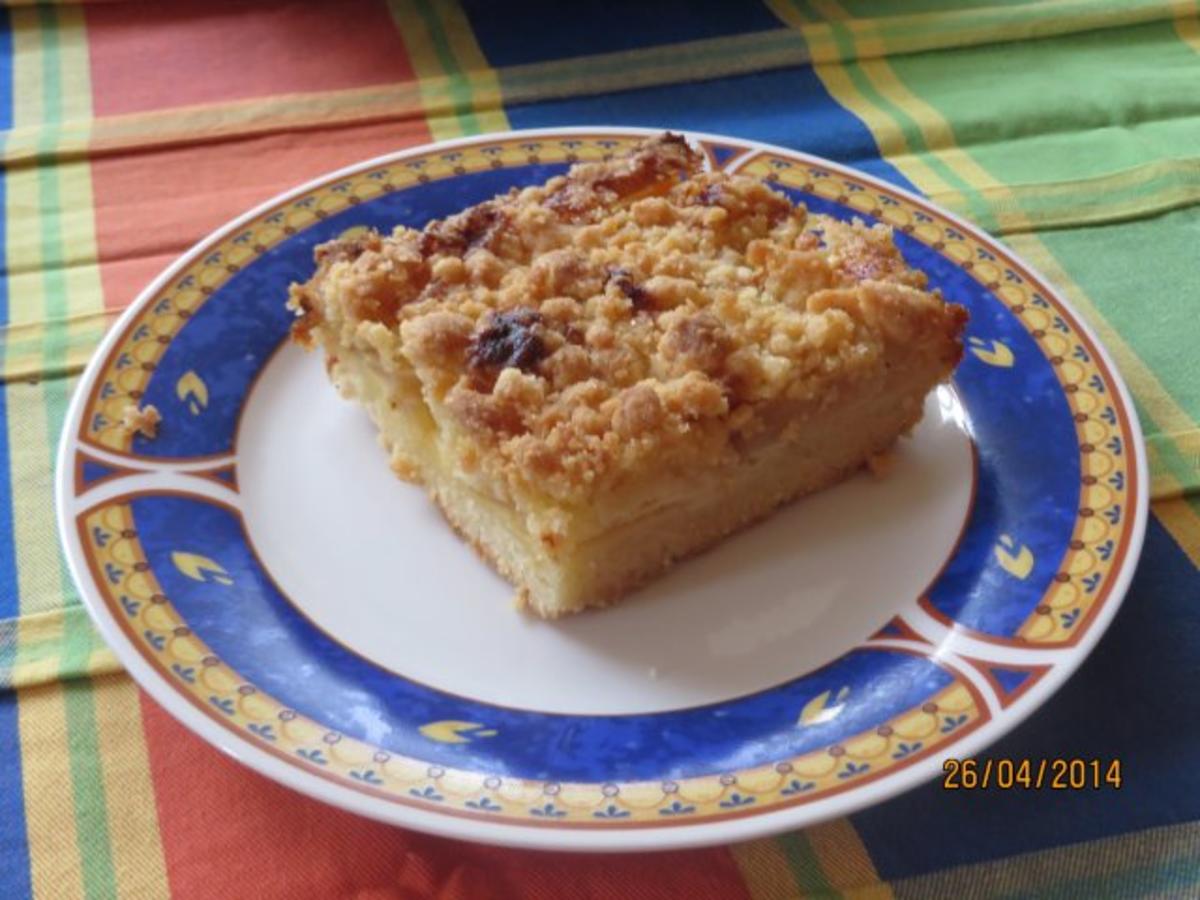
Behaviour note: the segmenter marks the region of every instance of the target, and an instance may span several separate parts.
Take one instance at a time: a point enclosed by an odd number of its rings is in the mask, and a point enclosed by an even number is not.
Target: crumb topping
[[[122,420],[122,427],[131,434],[139,434],[148,439],[154,439],[157,435],[158,426],[162,419],[161,415],[155,406],[151,404],[141,407],[135,403],[131,403],[123,409]]]
[[[701,157],[679,136],[665,134],[615,161],[581,164],[540,186],[518,189],[418,230],[400,226],[387,238],[373,233],[318,247],[314,278],[290,291],[296,340],[312,345],[315,333],[332,353],[353,347],[373,354],[388,371],[411,365],[432,408],[445,410],[471,448],[470,458],[511,484],[533,485],[553,498],[575,500],[635,472],[652,455],[661,466],[696,458],[717,462],[778,425],[782,408],[793,421],[836,401],[841,384],[885,376],[884,349],[897,342],[940,357],[946,376],[960,357],[965,311],[925,291],[926,277],[906,264],[887,228],[811,214],[755,177],[703,171]]]

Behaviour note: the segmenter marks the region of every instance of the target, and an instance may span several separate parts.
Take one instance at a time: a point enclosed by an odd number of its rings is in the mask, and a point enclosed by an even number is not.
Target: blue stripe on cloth
[[[0,689],[0,896],[17,899],[31,896],[30,863],[26,825],[16,692]],[[17,637],[14,624],[19,611],[13,532],[11,482],[8,446],[7,385],[0,384],[0,682],[11,664]],[[12,42],[8,10],[0,10],[0,129],[8,129],[12,122]],[[6,243],[6,200],[4,172],[0,169],[0,324],[8,322],[8,297]],[[0,341],[0,369],[3,365],[4,346]]]
[[[854,166],[912,191],[916,188],[889,163],[881,160],[875,140],[862,121],[835,101],[809,65],[716,80],[640,89],[598,96],[549,101],[505,107],[514,129],[565,125],[629,125],[706,131],[781,145]]]
[[[780,29],[782,23],[761,4],[752,2],[732,3],[696,2],[692,0],[657,0],[652,4],[639,0],[575,0],[567,5],[555,0],[518,0],[501,5],[489,0],[464,0],[463,5],[471,20],[472,30],[491,66],[510,66],[739,34]]]
[[[1123,780],[1121,790],[944,791],[939,783],[928,784],[885,804],[854,815],[852,820],[883,880],[892,880],[1052,847],[1200,819],[1200,767],[1196,767],[1195,749],[1200,743],[1200,661],[1195,649],[1200,643],[1200,574],[1157,520],[1151,516],[1144,552],[1129,594],[1105,638],[1064,687],[1015,732],[982,753],[979,758],[1121,760]]]
[[[4,690],[0,695],[0,896],[14,900],[31,896],[30,863],[25,823],[24,802],[17,715],[17,694]]]

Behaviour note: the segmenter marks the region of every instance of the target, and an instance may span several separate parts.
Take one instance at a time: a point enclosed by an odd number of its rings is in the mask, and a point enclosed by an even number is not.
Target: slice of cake
[[[323,347],[329,374],[344,395],[364,403],[401,478],[424,484],[451,524],[517,588],[520,601],[540,616],[551,617],[615,601],[650,577],[801,495],[835,483],[887,448],[920,420],[926,394],[949,375],[961,356],[965,311],[924,290],[925,276],[906,265],[887,230],[810,214],[755,178],[702,171],[701,158],[681,137],[667,134],[612,162],[580,164],[542,186],[513,191],[419,230],[399,226],[389,237],[372,233],[319,246],[313,278],[291,288],[295,340]]]

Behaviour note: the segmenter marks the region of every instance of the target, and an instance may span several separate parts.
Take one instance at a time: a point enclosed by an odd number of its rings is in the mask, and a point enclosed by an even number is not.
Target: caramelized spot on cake
[[[444,220],[431,223],[422,235],[420,242],[421,253],[427,256],[445,254],[462,256],[470,250],[481,247],[486,248],[507,223],[507,217],[497,201],[487,201]]]
[[[520,308],[492,315],[490,324],[473,339],[468,358],[468,367],[479,383],[491,383],[499,372],[510,367],[526,372],[532,371],[547,353],[545,343],[539,332],[542,318],[537,311],[526,308]]]
[[[291,336],[298,344],[310,349],[313,344],[312,331],[320,323],[320,316],[317,310],[317,300],[309,283],[304,285],[290,285],[287,307],[297,316],[290,329]]]
[[[597,190],[613,192],[618,198],[627,199],[637,194],[663,192],[675,182],[699,168],[700,156],[681,135],[668,132],[656,140],[648,141],[627,156],[610,162],[588,164],[578,167],[582,182]]]
[[[701,157],[680,134],[667,133],[658,139],[648,141],[623,158],[600,163],[588,163],[576,165],[566,179],[558,180],[546,201],[546,206],[567,221],[582,221],[615,201],[628,201],[638,197],[664,194],[681,179],[698,170],[701,163]]]
[[[368,250],[379,251],[382,245],[382,239],[378,232],[371,230],[353,237],[326,242],[316,247],[314,251],[314,259],[318,266],[329,264],[342,260],[354,261]]]

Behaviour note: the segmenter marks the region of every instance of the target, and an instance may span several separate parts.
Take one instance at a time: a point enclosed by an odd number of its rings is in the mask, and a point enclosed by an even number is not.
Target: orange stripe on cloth
[[[480,897],[543,900],[567,896],[600,900],[624,895],[649,900],[685,897],[689,900],[737,900],[749,897],[737,869],[726,850],[708,850],[646,855],[622,855],[618,866],[610,857],[510,850],[434,838],[357,817],[295,793],[244,768],[192,735],[149,699],[143,698],[143,719],[172,896],[177,899],[251,896],[256,900],[298,897],[437,897],[452,900]]]
[[[89,5],[87,9],[95,114],[101,116],[279,94],[325,91],[416,79],[408,58],[384,4],[375,0],[341,0],[337,3],[246,4],[240,0],[185,0],[166,4],[143,2]]]
[[[111,309],[127,305],[167,263],[213,229],[276,194],[332,170],[370,157],[429,141],[429,131],[422,120],[309,131],[300,136],[284,133],[239,141],[160,149],[150,152],[94,159],[92,173],[97,237],[106,305]]]

